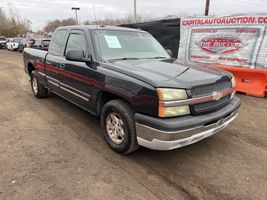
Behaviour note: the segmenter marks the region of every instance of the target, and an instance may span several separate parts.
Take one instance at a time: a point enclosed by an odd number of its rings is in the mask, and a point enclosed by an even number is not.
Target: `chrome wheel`
[[[106,130],[108,134],[108,135],[112,141],[116,144],[121,144],[124,140],[125,139],[124,126],[123,122],[120,117],[116,113],[112,112],[111,114],[110,112],[106,118]]]
[[[37,94],[38,92],[38,85],[37,80],[35,76],[33,76],[32,79],[32,87],[34,94]]]

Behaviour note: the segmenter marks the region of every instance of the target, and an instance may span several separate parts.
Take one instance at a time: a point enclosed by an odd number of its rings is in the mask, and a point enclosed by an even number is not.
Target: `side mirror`
[[[66,59],[70,61],[85,62],[87,66],[92,67],[90,68],[96,69],[96,65],[92,58],[92,56],[89,57],[91,58],[87,58],[84,56],[84,52],[81,50],[68,50],[65,55]]]
[[[169,49],[166,50],[166,52],[172,57],[170,58],[174,58],[174,56],[171,50]]]
[[[85,59],[84,52],[82,50],[69,50],[67,51],[65,56],[67,60],[71,61],[86,62],[90,60],[86,58]]]

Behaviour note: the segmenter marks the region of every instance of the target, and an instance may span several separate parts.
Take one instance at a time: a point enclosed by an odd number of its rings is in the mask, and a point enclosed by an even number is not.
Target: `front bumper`
[[[18,50],[18,45],[14,45],[12,46],[13,50]]]
[[[195,116],[188,116],[165,119],[147,116],[147,115],[135,114],[136,126],[137,141],[139,145],[152,149],[159,150],[169,150],[189,145],[196,142],[208,137],[220,131],[230,124],[234,120],[238,114],[238,109],[240,106],[240,100],[236,97],[230,101],[228,105],[218,111],[203,115]]]

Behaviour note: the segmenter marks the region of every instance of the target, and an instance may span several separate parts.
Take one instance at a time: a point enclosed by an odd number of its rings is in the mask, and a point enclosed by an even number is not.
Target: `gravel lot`
[[[66,101],[54,95],[44,99],[36,99],[31,93],[28,77],[23,70],[22,54],[0,49],[0,189],[0,200],[7,200],[23,199],[28,200],[37,200],[47,199],[51,200],[94,199],[116,200],[135,199],[176,199],[245,199],[262,200],[267,199],[267,98],[258,98],[238,95],[242,101],[242,106],[238,118],[227,128],[219,134],[187,147],[167,152],[154,151],[143,148],[136,152],[127,156],[118,155],[110,150],[102,138],[100,131],[98,119],[88,113]]]

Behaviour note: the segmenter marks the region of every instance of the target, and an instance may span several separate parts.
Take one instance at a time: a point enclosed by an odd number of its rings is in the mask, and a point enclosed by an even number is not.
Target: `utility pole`
[[[134,23],[138,22],[137,21],[137,11],[136,4],[136,0],[134,0]]]
[[[76,25],[78,25],[78,20],[77,11],[81,9],[78,7],[72,7],[71,9],[75,11],[76,21]]]
[[[210,0],[206,0],[205,14],[205,16],[208,16],[209,14],[209,10]]]

